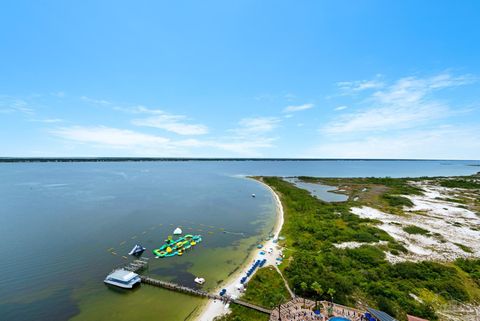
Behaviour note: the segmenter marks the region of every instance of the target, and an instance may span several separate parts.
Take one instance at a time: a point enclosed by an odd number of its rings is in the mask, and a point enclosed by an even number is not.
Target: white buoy
[[[254,198],[257,196],[253,193],[251,196]]]
[[[174,230],[173,234],[175,235],[179,235],[182,234],[182,230],[178,227]]]

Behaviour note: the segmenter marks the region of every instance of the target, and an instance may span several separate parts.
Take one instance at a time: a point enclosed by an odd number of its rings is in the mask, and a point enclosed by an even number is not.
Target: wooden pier
[[[271,310],[264,308],[239,299],[234,299],[227,295],[222,296],[215,294],[210,293],[200,289],[196,289],[184,286],[174,283],[160,280],[139,274],[142,283],[174,291],[191,295],[203,297],[214,300],[218,300],[227,303],[232,303],[236,304],[267,314],[271,314]],[[148,258],[139,258],[127,264],[127,265],[121,268],[136,273],[148,267]]]
[[[183,286],[173,283],[152,278],[146,276],[140,275],[142,283],[147,284],[154,286],[163,288],[174,291],[183,293],[197,296],[206,297],[210,299],[227,301],[226,298],[222,297],[218,295],[212,294],[205,291],[191,288]]]
[[[146,276],[140,275],[143,284],[147,284],[182,293],[203,297],[210,299],[222,301],[226,303],[232,303],[240,305],[270,315],[272,311],[268,309],[237,299],[233,299],[228,296],[222,296],[214,294],[209,293],[205,291],[191,288],[183,286],[173,283],[152,278]]]

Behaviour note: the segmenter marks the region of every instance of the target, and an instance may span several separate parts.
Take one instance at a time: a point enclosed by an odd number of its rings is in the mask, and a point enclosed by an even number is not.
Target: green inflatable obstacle
[[[183,255],[185,251],[202,241],[201,235],[186,235],[176,240],[172,240],[170,236],[161,247],[152,251],[154,255],[161,258],[166,257],[171,257],[176,255],[181,256]]]

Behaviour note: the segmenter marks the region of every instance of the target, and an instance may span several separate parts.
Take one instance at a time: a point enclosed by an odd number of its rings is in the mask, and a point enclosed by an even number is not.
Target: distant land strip
[[[187,158],[165,157],[64,157],[0,157],[0,163],[29,162],[144,162],[149,161],[158,162],[165,161],[169,162],[174,161],[447,161],[463,161],[467,162],[477,160],[452,160],[430,159],[353,159],[331,158]],[[476,163],[469,166],[479,166]]]

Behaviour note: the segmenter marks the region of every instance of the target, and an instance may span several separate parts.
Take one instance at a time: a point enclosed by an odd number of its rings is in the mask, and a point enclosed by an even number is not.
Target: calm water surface
[[[344,194],[336,193],[337,187],[333,186],[326,185],[318,183],[310,183],[302,181],[296,178],[288,177],[283,179],[287,181],[302,189],[304,189],[310,192],[310,194],[316,197],[321,200],[328,202],[342,202],[347,200],[348,196]]]
[[[202,234],[204,242],[184,256],[156,260],[152,259],[147,273],[159,278],[190,285],[195,275],[207,278],[206,289],[212,289],[241,264],[253,246],[273,228],[274,208],[272,197],[264,187],[241,175],[312,176],[334,177],[363,176],[414,176],[467,175],[478,171],[480,167],[468,166],[479,162],[463,161],[261,161],[184,162],[60,163],[22,163],[0,164],[0,244],[1,256],[0,318],[7,320],[124,320],[140,319],[183,320],[202,304],[202,300],[146,286],[134,291],[123,292],[106,287],[102,281],[107,273],[130,260],[122,258],[134,244],[140,242],[150,250],[161,245],[176,226],[182,226],[185,232]],[[144,255],[152,257],[148,250]],[[249,197],[254,192],[257,198]]]

